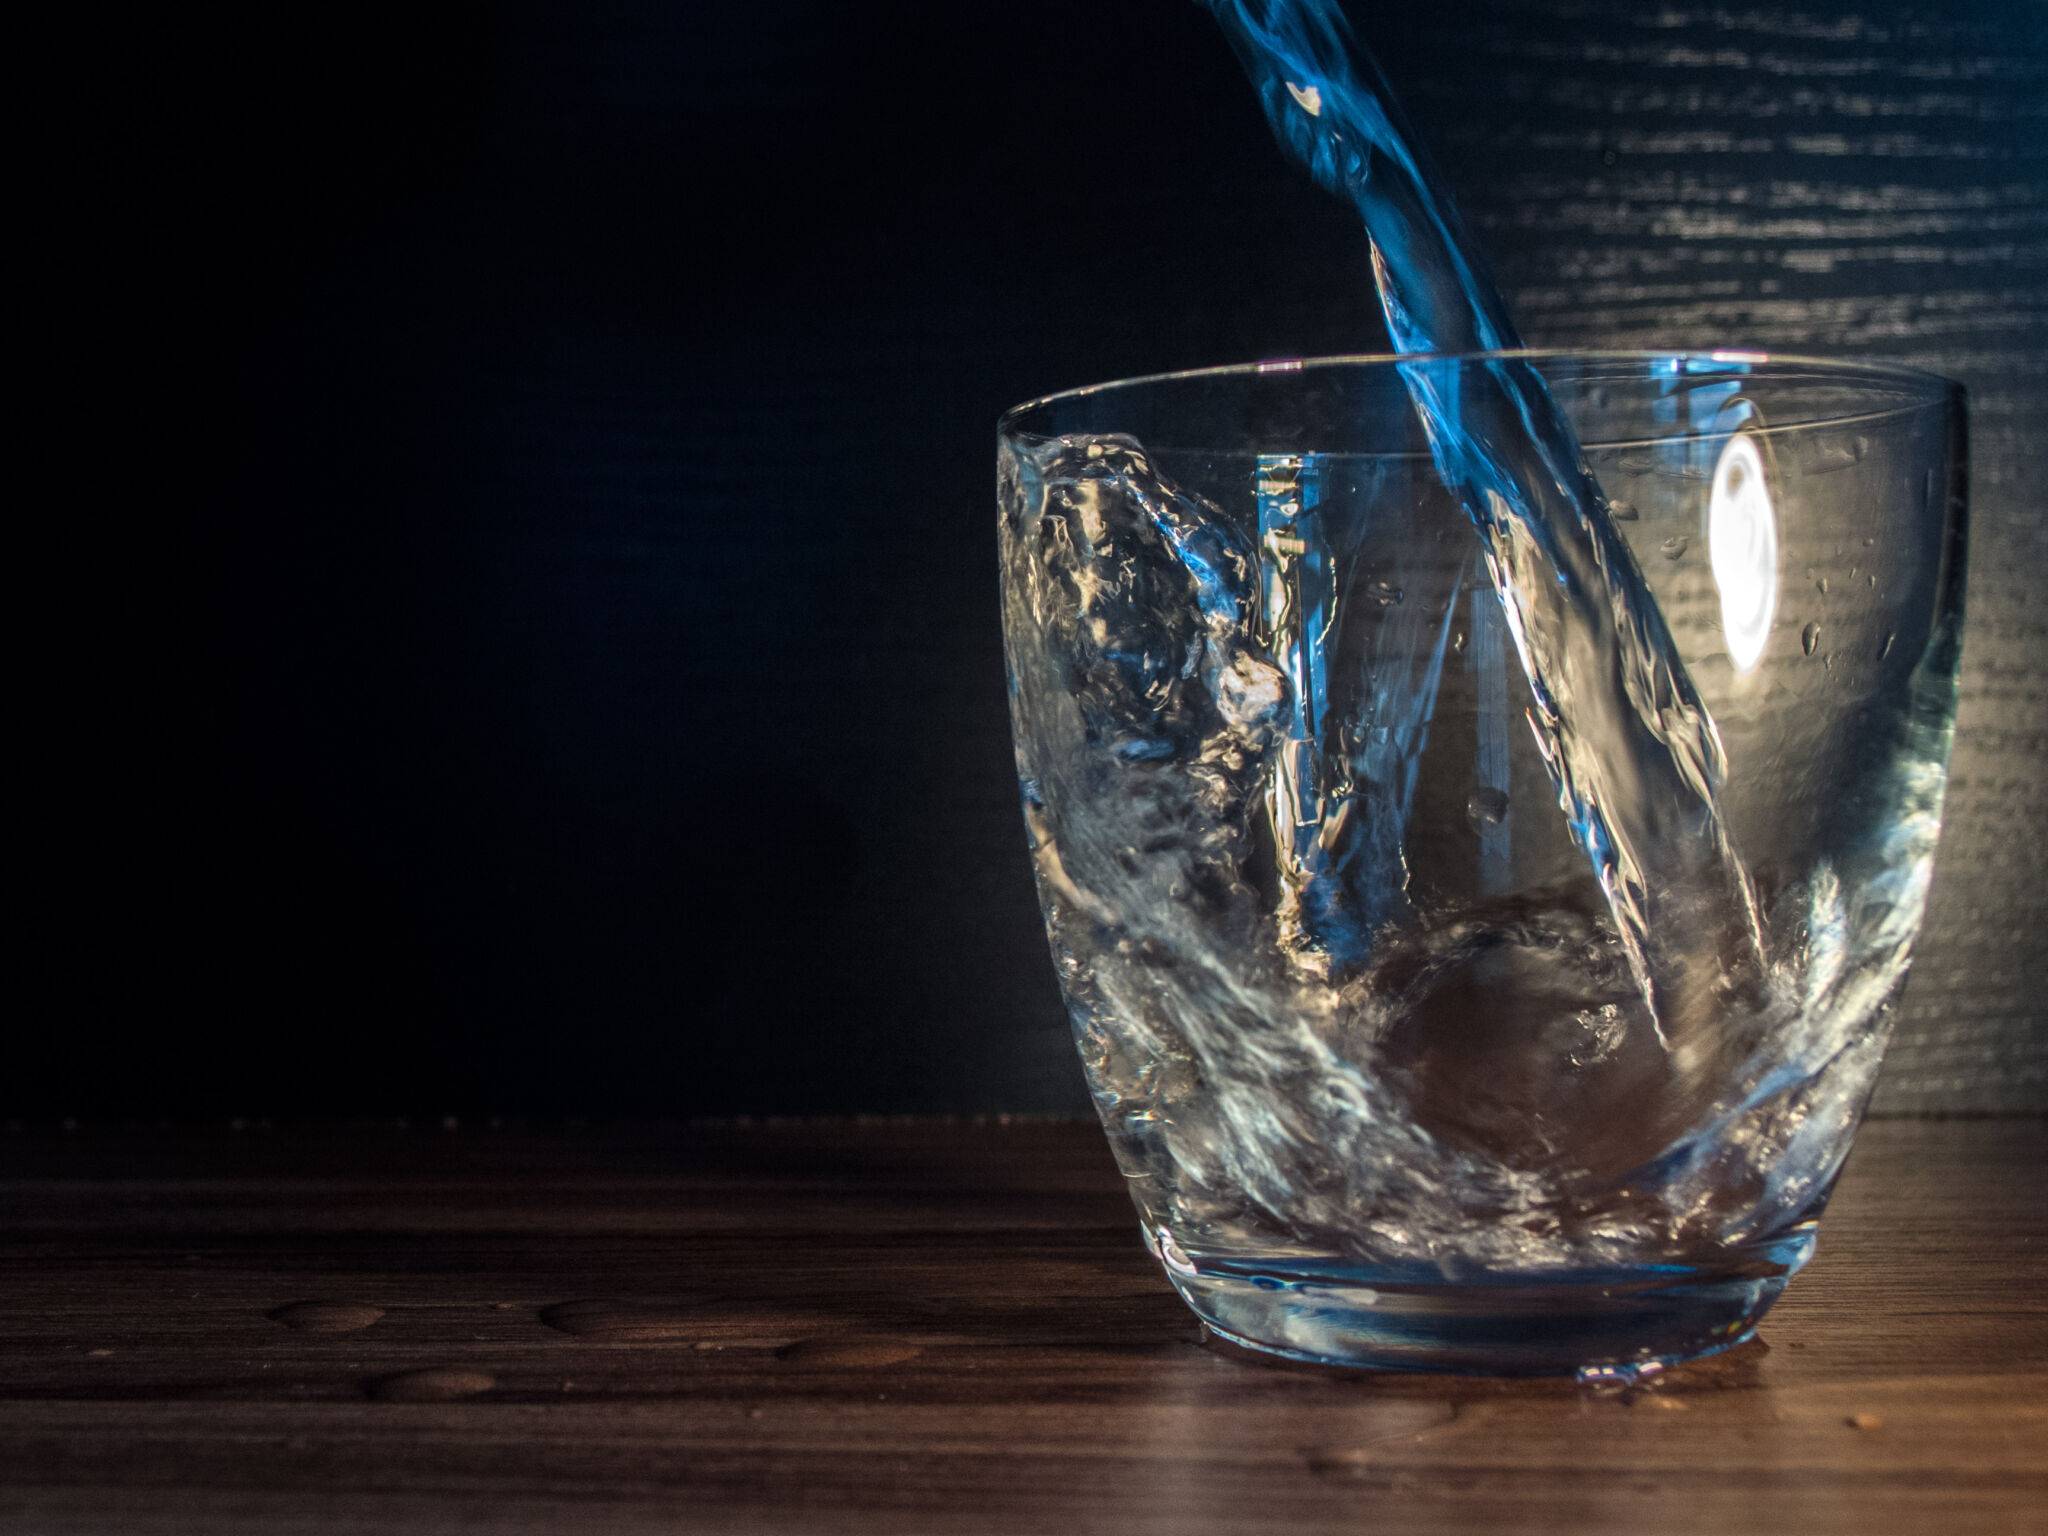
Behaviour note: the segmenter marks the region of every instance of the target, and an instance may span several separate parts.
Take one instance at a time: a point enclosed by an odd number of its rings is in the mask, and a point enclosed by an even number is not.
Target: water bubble
[[[1879,660],[1888,659],[1896,640],[1896,632],[1888,632],[1885,638],[1879,653]]]
[[[1617,521],[1636,521],[1640,519],[1640,511],[1632,502],[1617,499],[1610,503],[1610,516]]]
[[[1830,437],[1816,437],[1810,440],[1806,453],[1806,469],[1808,474],[1819,475],[1847,469],[1860,463],[1868,456],[1871,441],[1864,435]]]
[[[1802,649],[1807,656],[1813,656],[1821,633],[1821,625],[1817,622],[1809,622],[1802,631],[1801,636]]]
[[[1163,1264],[1170,1270],[1186,1276],[1194,1276],[1199,1272],[1172,1234],[1162,1226],[1155,1231],[1155,1251]]]
[[[1662,553],[1666,559],[1675,561],[1679,559],[1687,552],[1690,542],[1689,536],[1677,535],[1663,540]]]
[[[1462,654],[1466,647],[1467,637],[1463,629],[1454,633],[1452,640],[1452,649],[1454,653]]]
[[[1874,589],[1878,583],[1878,578],[1875,572],[1869,574],[1867,580],[1868,586]]]
[[[1816,581],[1817,590],[1825,596],[1829,591],[1829,579],[1823,576]]]
[[[1509,809],[1509,797],[1502,789],[1484,785],[1472,794],[1466,806],[1466,818],[1469,824],[1483,836],[1496,834],[1503,828]]]

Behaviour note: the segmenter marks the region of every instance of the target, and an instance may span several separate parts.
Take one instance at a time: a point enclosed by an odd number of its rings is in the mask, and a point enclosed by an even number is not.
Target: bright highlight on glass
[[[1776,523],[1763,462],[1754,438],[1745,432],[1732,435],[1721,453],[1712,478],[1709,509],[1710,565],[1719,590],[1723,629],[1730,657],[1738,673],[1754,670],[1763,653],[1776,609],[1778,585],[1778,543]]]

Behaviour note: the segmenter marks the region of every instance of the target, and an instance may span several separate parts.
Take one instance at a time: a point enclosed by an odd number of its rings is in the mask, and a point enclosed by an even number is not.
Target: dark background
[[[1085,1102],[1040,933],[1014,799],[994,594],[993,420],[1018,399],[1103,378],[1236,360],[1383,348],[1360,232],[1278,154],[1220,36],[1190,0],[1056,0],[1025,6],[617,4],[223,11],[74,58],[82,99],[34,138],[50,260],[25,306],[43,358],[33,454],[60,472],[20,515],[58,538],[18,567],[23,640],[23,1016],[0,1111],[35,1116],[1078,1110]],[[2039,1108],[2048,1085],[2042,573],[2048,562],[2048,12],[2024,0],[1758,8],[1450,0],[1361,9],[1363,27],[1480,235],[1532,343],[1744,345],[1912,360],[1973,387],[1975,526],[1965,700],[1931,926],[1882,1093],[1892,1109]]]

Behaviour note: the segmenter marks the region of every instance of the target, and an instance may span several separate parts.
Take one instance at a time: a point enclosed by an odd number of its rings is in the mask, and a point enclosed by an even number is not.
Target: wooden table
[[[1625,1394],[1569,1384],[1346,1373],[1263,1364],[1208,1344],[1141,1250],[1119,1180],[1093,1127],[1063,1123],[805,1123],[550,1131],[466,1126],[0,1133],[0,1527],[11,1532],[417,1531],[1414,1532],[2039,1532],[2048,1515],[2048,1121],[1874,1122],[1824,1226],[1822,1252],[1749,1345]]]

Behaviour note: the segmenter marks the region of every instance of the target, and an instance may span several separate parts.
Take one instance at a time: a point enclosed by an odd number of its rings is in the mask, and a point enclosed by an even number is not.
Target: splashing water
[[[1006,629],[1025,809],[1052,945],[1097,1100],[1163,1262],[1178,1276],[1223,1272],[1240,1254],[1391,1275],[1615,1269],[1783,1233],[1832,1178],[1883,1044],[1873,1021],[1899,985],[1923,900],[1940,802],[1939,760],[1904,791],[1874,878],[1781,889],[1766,921],[1717,811],[1722,744],[1624,539],[1567,423],[1530,364],[1510,357],[1455,366],[1419,354],[1517,347],[1506,313],[1406,135],[1378,72],[1325,0],[1206,0],[1239,54],[1284,145],[1365,217],[1381,301],[1437,471],[1479,536],[1431,564],[1348,587],[1368,504],[1382,540],[1400,546],[1404,498],[1336,480],[1363,470],[1312,453],[1258,456],[1255,537],[1163,474],[1139,440],[1100,434],[1003,441],[1000,494]],[[1479,785],[1463,808],[1481,852],[1483,902],[1445,909],[1414,898],[1409,862],[1415,797],[1440,693],[1456,687],[1477,700]],[[1510,649],[1529,688],[1529,719],[1586,874],[1559,886],[1515,892],[1507,859],[1517,828],[1500,730]]]
[[[1649,1006],[1672,1048],[1719,1057],[1713,1042],[1731,996],[1756,989],[1763,946],[1750,885],[1714,805],[1724,761],[1718,735],[1568,424],[1530,364],[1508,358],[1471,368],[1411,364],[1404,374],[1440,473],[1473,518],[1533,699],[1532,717],[1576,837],[1594,868]],[[1378,71],[1330,0],[1206,0],[1244,64],[1279,139],[1323,186],[1355,204],[1370,234],[1379,299],[1398,353],[1496,352],[1521,345],[1498,294],[1485,280],[1449,199],[1438,192]]]

